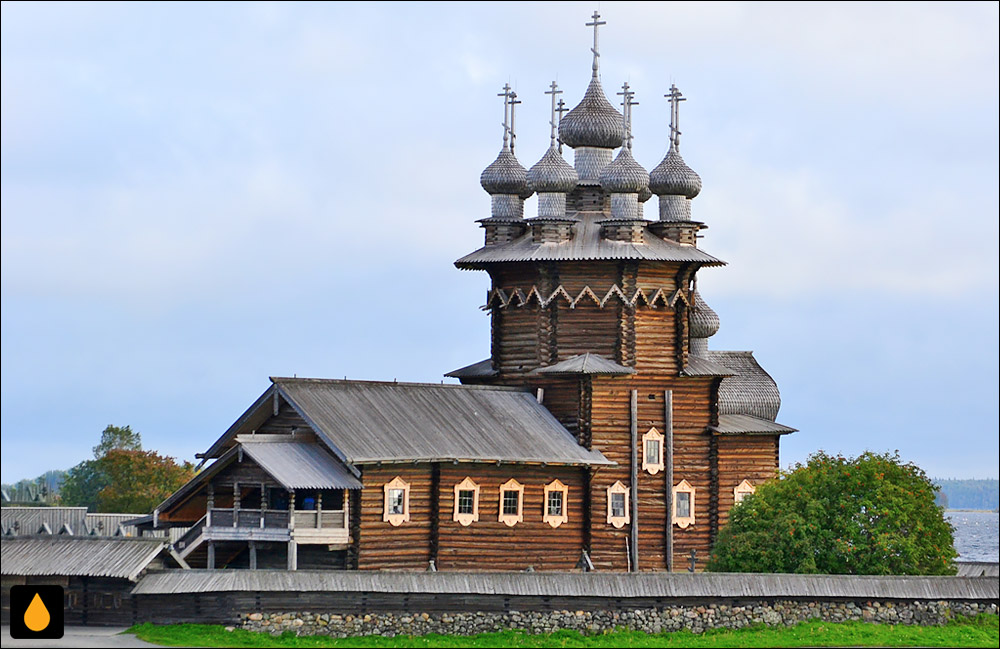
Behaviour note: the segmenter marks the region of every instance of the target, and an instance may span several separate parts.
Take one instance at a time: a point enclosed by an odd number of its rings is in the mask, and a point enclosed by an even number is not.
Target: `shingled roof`
[[[0,570],[4,576],[78,576],[123,578],[134,581],[167,546],[166,539],[50,536],[5,538],[0,545]]]
[[[461,269],[482,269],[493,263],[504,262],[556,261],[605,260],[632,260],[694,262],[707,266],[722,266],[724,262],[694,247],[663,239],[644,228],[642,243],[638,243],[610,240],[601,236],[600,221],[609,218],[605,212],[571,212],[566,215],[578,220],[573,225],[573,237],[564,243],[535,242],[529,232],[508,243],[486,246],[457,260],[454,264]]]
[[[550,374],[554,375],[563,374],[598,375],[628,375],[637,373],[635,369],[624,366],[593,353],[577,355],[550,366],[541,367],[533,370],[531,374]]]

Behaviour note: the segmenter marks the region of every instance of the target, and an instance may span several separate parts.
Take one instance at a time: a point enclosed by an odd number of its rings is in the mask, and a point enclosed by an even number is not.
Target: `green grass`
[[[550,634],[532,635],[515,631],[481,634],[474,636],[399,636],[392,638],[369,636],[340,639],[323,636],[296,636],[288,632],[280,636],[239,630],[228,632],[220,625],[176,625],[160,626],[145,624],[129,629],[144,641],[167,646],[223,647],[360,647],[369,648],[414,647],[792,647],[819,646],[866,646],[897,647],[920,646],[997,647],[1000,630],[997,615],[982,614],[974,618],[954,621],[943,627],[930,627],[876,624],[860,622],[832,623],[813,621],[786,628],[751,628],[736,630],[714,630],[699,634],[684,631],[654,635],[640,632],[626,631],[590,636],[566,630]]]

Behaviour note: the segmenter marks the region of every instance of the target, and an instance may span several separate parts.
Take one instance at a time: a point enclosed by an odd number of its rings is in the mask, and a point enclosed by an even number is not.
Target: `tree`
[[[106,455],[109,451],[117,449],[138,451],[142,449],[141,438],[141,434],[131,430],[130,426],[120,427],[108,425],[102,433],[100,443],[92,449],[95,459],[100,459]]]
[[[148,513],[195,475],[194,466],[188,462],[178,464],[173,458],[162,456],[152,451],[130,450],[116,450],[108,451],[98,462],[108,482],[97,494],[97,512]]]
[[[60,504],[66,506],[86,506],[91,513],[97,511],[98,503],[98,493],[108,484],[107,478],[101,469],[100,460],[85,460],[67,471],[66,476],[60,489],[59,500]]]
[[[721,530],[707,568],[713,571],[887,575],[892,574],[954,574],[953,528],[934,501],[937,488],[916,465],[901,462],[899,455],[865,453],[854,459],[828,455],[820,451],[790,472],[765,483],[731,510],[729,524]]]

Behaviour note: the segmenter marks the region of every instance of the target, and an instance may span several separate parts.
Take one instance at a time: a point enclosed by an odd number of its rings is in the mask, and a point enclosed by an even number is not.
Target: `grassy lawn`
[[[733,631],[713,630],[698,635],[685,631],[653,635],[640,632],[624,631],[587,637],[575,631],[562,631],[551,634],[533,635],[512,631],[466,636],[400,636],[393,638],[371,636],[340,639],[323,636],[297,637],[289,633],[280,636],[239,630],[228,632],[220,625],[178,625],[160,626],[145,624],[129,629],[141,639],[152,643],[170,646],[219,647],[579,647],[794,647],[817,646],[866,646],[897,647],[920,646],[997,647],[1000,634],[997,615],[982,614],[976,618],[954,622],[942,627],[929,627],[875,624],[859,622],[832,623],[813,621],[786,628],[750,628]]]

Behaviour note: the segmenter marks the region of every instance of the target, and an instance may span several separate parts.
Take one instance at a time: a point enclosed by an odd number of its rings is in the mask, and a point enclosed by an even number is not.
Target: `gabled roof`
[[[635,374],[636,370],[619,364],[596,354],[586,353],[581,355],[577,355],[550,366],[541,367],[533,370],[531,374],[547,374],[551,375],[568,374],[599,375],[628,375]]]
[[[273,384],[201,457],[221,458],[202,473],[214,470],[234,450],[238,434],[243,439],[276,412],[275,400],[284,400],[302,417],[328,449],[358,475],[355,464],[376,463],[448,461],[538,463],[570,465],[613,465],[600,452],[586,450],[531,393],[519,388],[288,378],[271,378]]]
[[[612,465],[603,455],[580,446],[575,439],[532,394],[517,388],[285,378],[271,378],[278,391],[310,425],[318,436],[340,457],[350,464],[446,461],[535,463],[570,465]]]
[[[719,415],[719,425],[709,428],[720,435],[776,435],[789,434],[798,430],[777,423],[748,415],[728,414]]]
[[[0,546],[0,571],[3,575],[26,576],[79,576],[123,578],[135,581],[138,576],[157,556],[167,546],[166,539],[53,536],[4,538]]]
[[[283,486],[290,489],[360,489],[363,485],[349,470],[316,443],[280,441],[281,436],[273,435],[257,435],[248,437],[242,435],[238,440],[246,454]]]
[[[571,240],[561,243],[535,243],[530,231],[508,243],[486,246],[457,260],[454,264],[461,269],[482,269],[493,263],[510,262],[601,260],[635,260],[692,262],[707,266],[722,266],[724,262],[694,247],[663,239],[644,229],[642,243],[635,243],[609,240],[601,237],[599,221],[607,218],[607,214],[600,212],[571,212],[566,215],[577,219]]]

